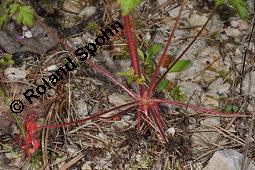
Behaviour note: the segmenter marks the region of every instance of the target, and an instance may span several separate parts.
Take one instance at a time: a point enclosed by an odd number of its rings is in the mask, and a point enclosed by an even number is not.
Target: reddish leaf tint
[[[40,142],[39,140],[35,138],[37,127],[35,120],[35,118],[31,115],[30,115],[25,122],[25,128],[26,132],[25,143],[22,147],[25,153],[25,159],[29,158],[30,157],[38,150],[40,146]]]

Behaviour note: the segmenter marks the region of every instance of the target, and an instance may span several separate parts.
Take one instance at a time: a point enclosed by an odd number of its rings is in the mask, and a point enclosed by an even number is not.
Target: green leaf
[[[238,106],[234,105],[227,105],[224,110],[227,112],[238,112],[239,108]]]
[[[117,74],[120,76],[126,77],[127,79],[128,84],[130,84],[134,82],[137,82],[135,83],[140,84],[144,82],[145,81],[144,77],[139,78],[139,76],[135,74],[135,72],[133,68],[131,67],[127,70],[129,71],[123,72],[118,72]]]
[[[171,97],[175,100],[181,101],[185,101],[187,98],[187,97],[183,92],[180,87],[181,86],[177,86],[175,87],[170,91]]]
[[[8,53],[9,54],[6,54],[4,55],[4,59],[8,61],[11,60],[12,60],[12,55]]]
[[[5,60],[4,59],[0,59],[0,64],[4,64]]]
[[[19,5],[16,3],[12,4],[9,6],[9,15],[10,17],[14,16],[14,15],[18,10],[20,5]]]
[[[225,0],[215,0],[215,2],[216,6],[220,6],[224,4],[225,2]]]
[[[0,28],[1,28],[6,25],[9,19],[8,15],[6,14],[2,16],[0,16]]]
[[[2,59],[0,59],[0,64],[5,65],[10,65],[14,64],[14,61],[12,59],[12,54],[7,53],[7,54],[4,55]]]
[[[140,0],[118,0],[119,4],[120,3],[122,14],[124,16],[128,15],[129,13],[130,12],[140,4]]]
[[[16,18],[18,24],[22,24],[21,23],[26,26],[31,27],[33,26],[34,20],[33,10],[28,6],[22,6],[24,7],[20,7],[17,15]]]
[[[231,4],[231,6],[235,9],[237,13],[242,19],[246,19],[248,17],[248,13],[247,6],[244,0],[228,0],[229,4]]]
[[[226,4],[232,7],[233,7],[236,12],[242,19],[246,19],[248,16],[248,11],[246,2],[243,0],[215,0],[215,1],[216,6],[220,6],[221,5]]]
[[[181,72],[186,70],[190,68],[192,64],[193,63],[189,60],[181,60],[177,61],[177,62],[170,70],[170,72]]]
[[[146,52],[147,58],[152,58],[160,52],[162,47],[160,44],[153,44],[151,47],[150,46]]]
[[[158,86],[159,90],[161,91],[167,88],[170,82],[169,80],[165,79],[163,80],[162,80]]]
[[[9,65],[13,65],[15,62],[12,60],[10,60],[6,63]]]
[[[138,55],[142,61],[145,61],[144,53],[138,48],[137,47]]]

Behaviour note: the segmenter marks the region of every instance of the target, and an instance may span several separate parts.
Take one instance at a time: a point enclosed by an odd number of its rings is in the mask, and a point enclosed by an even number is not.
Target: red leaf
[[[40,145],[40,141],[35,137],[37,128],[37,123],[36,125],[35,118],[31,115],[30,115],[25,122],[25,126],[26,134],[25,144],[22,147],[23,150],[24,148],[25,155],[25,159],[29,158],[30,157],[39,149]]]

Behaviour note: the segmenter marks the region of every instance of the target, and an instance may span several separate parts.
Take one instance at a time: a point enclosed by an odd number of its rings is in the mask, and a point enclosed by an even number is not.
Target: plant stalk
[[[141,71],[141,67],[138,56],[137,47],[135,39],[133,33],[132,24],[131,26],[129,15],[125,15],[127,16],[123,16],[124,22],[124,26],[127,39],[127,43],[130,55],[131,62],[134,69],[136,76],[137,74],[140,79],[142,76]],[[143,96],[144,91],[144,87],[143,85],[139,85],[140,96]]]
[[[172,39],[177,28],[177,26],[180,20],[181,16],[184,6],[184,1],[181,2],[181,7],[179,11],[179,13],[177,17],[176,21],[172,30],[169,34],[169,37],[167,43],[165,47],[162,55],[161,56],[159,63],[157,65],[155,72],[154,71],[153,76],[148,89],[147,92],[146,96],[149,97],[151,96],[152,92],[155,88],[156,84],[156,79],[159,72],[160,68],[164,61],[166,56],[167,51],[170,45],[171,45]]]

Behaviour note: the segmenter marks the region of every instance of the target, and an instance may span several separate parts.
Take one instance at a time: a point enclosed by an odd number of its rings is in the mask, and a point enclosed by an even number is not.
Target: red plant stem
[[[193,44],[201,34],[214,14],[216,10],[216,6],[211,13],[209,17],[206,22],[196,36],[189,44],[181,54],[176,58],[174,62],[172,62],[170,66],[168,68],[163,74],[157,81],[155,84],[154,88],[156,88],[163,79],[171,69],[183,56],[187,51]],[[152,92],[154,90],[153,88]]]
[[[86,63],[88,64],[96,70],[101,73],[107,77],[115,84],[119,86],[125,91],[133,98],[136,100],[137,100],[137,96],[133,93],[126,87],[123,85],[112,76],[112,74],[107,71],[94,63],[89,60],[87,60]]]
[[[71,125],[84,122],[88,120],[89,120],[93,119],[98,118],[103,115],[112,111],[128,106],[138,103],[136,102],[130,102],[113,108],[111,109],[98,114],[93,115],[87,118],[82,119],[66,123],[63,123],[55,125],[45,125],[39,126],[36,128],[57,128]]]
[[[152,93],[153,89],[154,90],[156,86],[156,79],[159,72],[160,68],[164,61],[169,47],[171,44],[172,39],[177,28],[177,26],[180,20],[181,16],[184,6],[184,1],[181,2],[181,7],[179,11],[179,13],[176,19],[176,21],[172,30],[169,34],[169,37],[167,43],[165,47],[162,55],[161,56],[159,63],[157,65],[156,69],[154,73],[151,81],[147,92],[146,95],[148,97],[150,97]]]
[[[153,119],[154,117],[155,122],[159,129],[160,134],[161,134],[165,141],[167,141],[167,139],[165,135],[163,126],[163,122],[161,118],[161,116],[159,112],[159,108],[155,106],[152,106],[151,108]]]
[[[235,113],[231,112],[220,112],[213,110],[204,108],[196,105],[183,103],[182,102],[172,101],[164,99],[152,99],[153,102],[160,103],[166,103],[174,106],[181,107],[186,107],[194,110],[200,112],[204,112],[215,115],[226,115],[233,114],[231,115],[236,114],[244,114],[239,112]]]
[[[142,76],[141,71],[141,67],[138,56],[137,47],[135,39],[133,35],[133,30],[130,22],[129,15],[125,15],[127,16],[123,16],[124,22],[124,26],[127,39],[127,43],[130,55],[131,62],[133,69],[134,67],[135,74],[139,76],[140,79]],[[144,89],[143,85],[139,85],[140,95],[143,96],[144,90]]]

